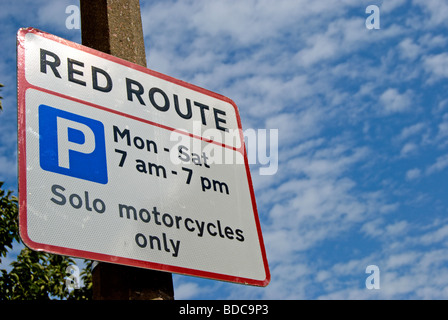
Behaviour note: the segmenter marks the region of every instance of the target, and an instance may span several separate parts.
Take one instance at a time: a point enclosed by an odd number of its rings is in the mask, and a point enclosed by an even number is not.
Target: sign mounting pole
[[[140,65],[146,67],[146,59],[139,0],[80,0],[82,44]],[[130,300],[150,300],[154,299],[169,300],[174,300],[174,293],[171,273],[112,264],[101,262],[93,269],[93,298],[99,300],[113,299]]]

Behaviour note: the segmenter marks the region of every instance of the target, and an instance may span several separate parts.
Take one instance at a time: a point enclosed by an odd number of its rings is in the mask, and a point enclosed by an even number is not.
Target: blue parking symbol
[[[76,114],[61,110],[42,104],[39,108],[39,155],[40,165],[43,170],[103,184],[107,184],[108,180],[104,126],[102,122]]]

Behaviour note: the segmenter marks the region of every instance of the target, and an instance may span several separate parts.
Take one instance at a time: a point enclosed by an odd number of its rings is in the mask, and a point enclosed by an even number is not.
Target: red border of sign
[[[242,131],[241,121],[237,106],[231,99],[191,84],[154,71],[124,60],[79,44],[61,38],[34,28],[20,28],[17,34],[17,66],[18,96],[18,165],[19,187],[19,223],[20,235],[25,244],[35,250],[94,260],[175,273],[257,286],[267,286],[270,281],[270,273],[265,250],[250,172]],[[25,95],[27,90],[31,88],[85,104],[132,118],[133,116],[128,115],[52,91],[35,86],[27,82],[25,74],[25,36],[30,32],[48,39],[108,60],[173,83],[229,103],[235,108],[238,126],[242,143],[240,149],[232,148],[243,153],[254,215],[266,277],[264,280],[257,280],[180,267],[132,259],[69,248],[43,244],[32,241],[28,236],[27,221],[27,176],[26,153],[26,124]],[[141,121],[170,130],[176,130],[144,119],[135,119]],[[190,134],[191,137],[200,138]]]

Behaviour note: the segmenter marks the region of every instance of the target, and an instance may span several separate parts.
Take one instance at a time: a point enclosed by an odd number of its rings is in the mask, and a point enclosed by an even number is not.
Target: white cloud
[[[326,270],[324,281],[332,283],[332,290],[328,290],[329,293],[322,296],[323,299],[439,299],[447,296],[448,277],[446,240],[448,236],[447,225],[438,221],[436,225],[413,224],[406,221],[400,221],[390,225],[383,225],[387,220],[382,218],[376,220],[369,226],[376,225],[369,234],[381,240],[380,249],[371,254],[358,259],[348,260],[335,265],[330,269]],[[364,281],[368,275],[364,273],[366,266],[372,264],[379,266],[380,290],[369,290],[364,287]],[[331,279],[340,279],[338,282]],[[318,270],[317,274],[323,272]],[[441,247],[436,246],[441,243]]]
[[[368,154],[367,150],[361,149],[350,150],[349,145],[335,144],[311,155],[293,156],[289,161],[279,168],[279,178],[287,180],[274,189],[269,189],[264,192],[268,198],[263,200],[272,205],[269,215],[269,221],[263,229],[269,258],[274,264],[285,260],[289,256],[313,247],[324,240],[336,237],[367,217],[369,206],[375,206],[377,202],[363,199],[356,195],[355,182],[343,176],[351,167],[365,159]],[[300,173],[305,175],[303,179],[291,178]],[[302,153],[307,149],[301,148]]]
[[[12,154],[10,155],[6,154],[0,156],[0,181],[5,181],[9,183],[14,183],[15,180],[16,182],[17,174],[17,164],[16,155]]]
[[[413,125],[403,128],[401,132],[398,137],[398,140],[401,141],[405,140],[411,137],[416,135],[425,129],[426,125],[425,123],[421,122],[420,122]]]
[[[414,252],[404,252],[406,253],[401,253],[389,256],[385,263],[388,268],[395,268],[405,266],[411,264],[415,262],[418,256],[418,253]]]
[[[383,2],[380,7],[381,11],[389,13],[398,8],[404,5],[408,0],[389,0],[387,1],[383,1]]]
[[[435,163],[431,165],[427,168],[425,172],[427,175],[431,175],[432,174],[437,173],[443,170],[447,167],[448,167],[448,154],[446,155],[444,155],[437,158]]]
[[[158,3],[153,7],[156,11],[172,17],[170,23],[183,23],[185,29],[193,29],[200,30],[200,35],[218,39],[228,37],[244,46],[257,44],[268,39],[277,37],[289,28],[306,26],[313,16],[318,16],[322,19],[327,19],[341,15],[348,8],[356,5],[356,1],[347,1],[335,3],[328,3],[320,1],[311,2],[303,0],[298,1],[280,0],[273,5],[270,0],[252,0],[242,1],[233,0],[225,2],[217,1],[190,1]],[[149,8],[142,13],[148,14]],[[167,25],[166,21],[162,25]],[[150,23],[152,25],[160,25]]]
[[[185,283],[181,283],[175,286],[175,291],[174,289],[175,295],[175,299],[180,300],[185,300],[194,299],[197,294],[202,291],[204,290],[202,289],[201,289],[197,283],[187,282]]]
[[[371,237],[377,237],[384,234],[384,230],[383,226],[384,222],[384,218],[380,217],[366,222],[362,226],[360,230],[368,236]]]
[[[429,27],[433,27],[443,25],[447,23],[448,9],[448,5],[445,1],[431,0],[413,0],[413,4],[414,3],[422,7],[425,12],[429,15],[429,19],[425,19],[425,25]]]
[[[298,52],[295,58],[299,63],[305,67],[310,67],[319,62],[324,62],[328,60],[332,60],[337,59],[351,51],[355,50],[363,46],[364,43],[368,38],[364,24],[364,20],[360,18],[350,19],[347,19],[342,18],[330,23],[326,31],[322,34],[322,30],[316,30],[316,33],[308,37],[306,41],[306,47]]]
[[[419,45],[415,44],[411,38],[407,38],[402,41],[399,44],[400,53],[403,58],[411,60],[411,61],[416,59],[420,54],[421,53],[421,49]]]
[[[386,226],[386,228],[385,233],[389,236],[393,237],[397,237],[401,236],[405,234],[405,232],[409,230],[409,224],[407,221],[403,220]]]
[[[69,15],[70,14],[66,14],[66,7],[73,4],[80,5],[77,3],[73,3],[74,1],[65,0],[61,1],[46,1],[39,6],[37,13],[38,23],[41,25],[54,28],[56,28],[61,31],[66,31],[66,20]]]
[[[314,95],[315,90],[308,80],[306,76],[299,75],[289,79],[281,79],[280,77],[268,75],[258,75],[240,79],[236,81],[226,90],[231,91],[234,99],[241,107],[241,111],[247,113],[251,116],[257,118],[266,119],[268,128],[280,128],[275,126],[275,118],[280,117],[284,117],[282,112],[291,113],[290,109],[302,112],[301,117],[294,117],[301,123],[297,125],[305,125],[309,128],[314,124],[321,111],[317,106],[306,110],[300,103],[302,100]],[[302,116],[308,118],[302,121]],[[312,121],[306,125],[305,121]]]
[[[400,156],[405,157],[409,155],[410,154],[414,153],[418,148],[418,147],[415,143],[409,142],[410,143],[406,143],[402,148],[400,152]]]
[[[432,50],[443,48],[448,42],[448,38],[441,34],[437,34],[429,33],[421,36],[418,40],[418,41],[427,51]]]
[[[279,129],[279,139],[282,146],[285,146],[291,143],[305,140],[318,134],[322,126],[322,117],[325,115],[318,109],[309,109],[294,113],[282,113],[266,120],[266,129]]]
[[[403,112],[409,110],[412,106],[412,91],[408,90],[404,93],[400,93],[397,89],[393,88],[389,88],[381,94],[380,99],[384,114],[389,114]]]
[[[426,56],[423,61],[424,66],[426,70],[427,71],[431,73],[432,73],[433,78],[429,79],[432,80],[436,80],[442,78],[448,77],[448,53],[441,53],[441,54]]]
[[[439,146],[443,146],[447,144],[448,142],[448,114],[444,114],[442,117],[442,121],[437,127],[438,131],[434,139],[434,142],[438,144]]]
[[[406,179],[409,181],[414,180],[420,177],[421,175],[421,170],[417,168],[413,168],[415,169],[411,169],[406,172]]]
[[[3,111],[0,111],[0,181],[3,181],[12,188],[16,189],[16,187],[12,187],[17,184],[17,116],[16,81],[13,73],[8,70],[8,66],[4,63],[0,63],[0,76],[1,74],[0,83],[5,84],[0,93],[3,98],[1,102],[2,102]]]
[[[428,233],[424,235],[420,238],[421,243],[428,245],[444,241],[448,238],[448,225],[443,225],[443,226],[436,230],[430,233]]]
[[[315,37],[309,39],[310,42],[308,47],[300,51],[297,56],[297,59],[302,66],[308,67],[314,64],[323,60],[326,60],[335,56],[338,48],[340,48],[339,43],[330,37],[326,35],[317,34]]]

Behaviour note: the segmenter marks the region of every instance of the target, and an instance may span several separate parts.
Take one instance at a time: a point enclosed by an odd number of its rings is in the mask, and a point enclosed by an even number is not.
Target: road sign
[[[120,59],[29,27],[18,31],[18,138],[20,223],[21,237],[28,246],[36,250],[108,262],[266,287],[270,278],[238,110],[233,101],[223,96]]]

